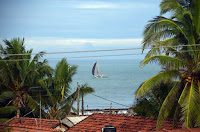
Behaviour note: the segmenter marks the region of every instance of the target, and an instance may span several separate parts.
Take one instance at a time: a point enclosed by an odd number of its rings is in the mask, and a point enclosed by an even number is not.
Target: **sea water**
[[[79,60],[73,59],[75,60],[68,60],[69,64],[78,66],[77,73],[73,78],[73,81],[70,86],[71,86],[71,91],[75,93],[77,86],[77,82],[81,85],[86,83],[91,87],[95,89],[95,93],[93,94],[89,94],[84,97],[84,108],[87,109],[95,109],[118,108],[125,108],[130,107],[134,104],[135,100],[135,93],[140,84],[144,82],[144,81],[158,73],[161,69],[158,65],[154,64],[149,64],[144,67],[139,66],[142,59],[99,59],[101,60],[95,59],[85,59]],[[102,74],[109,77],[106,78],[94,78],[92,74],[92,68],[94,64],[97,60],[98,62],[98,66],[101,74]],[[75,106],[76,108],[76,103]]]

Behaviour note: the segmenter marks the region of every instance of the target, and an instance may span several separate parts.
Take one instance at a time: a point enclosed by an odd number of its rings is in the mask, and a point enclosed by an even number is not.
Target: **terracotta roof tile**
[[[37,127],[35,126],[24,125],[14,124],[10,124],[6,126],[9,126],[7,127],[20,128],[26,128],[30,130],[34,130],[32,131],[37,130],[41,130],[54,131],[59,131],[53,128]]]
[[[40,125],[40,119],[38,118],[32,118],[22,117],[18,118],[14,117],[13,119],[6,123],[9,124],[7,125],[12,124],[23,125],[34,126],[39,127]],[[43,119],[41,119],[41,127],[49,128],[53,128],[60,123],[59,120]]]
[[[38,118],[32,118],[22,117],[18,118],[14,117],[5,124],[7,128],[8,127],[21,128],[25,128],[29,129],[29,131],[39,130],[54,131],[59,131],[54,128],[61,122],[58,120],[42,119],[41,120],[41,127],[40,124],[40,119]],[[30,130],[31,129],[33,130]]]
[[[129,116],[121,114],[105,114],[98,113],[90,115],[88,118],[87,118],[79,123],[68,130],[68,132],[93,132],[93,131],[97,132],[101,132],[103,127],[107,125],[112,125],[116,127],[117,128],[117,132],[127,131],[128,132],[136,132],[141,130],[154,131],[156,130],[156,126],[157,120],[156,118],[148,117],[148,118],[136,116]],[[162,129],[166,128],[164,129],[171,130],[173,126],[173,125],[172,121],[168,121],[164,122],[162,127],[160,128]],[[182,123],[178,123],[177,129],[182,127]]]

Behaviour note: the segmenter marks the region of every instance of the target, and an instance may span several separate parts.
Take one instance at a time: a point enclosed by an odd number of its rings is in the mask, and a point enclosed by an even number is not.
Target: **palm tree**
[[[13,95],[13,92],[9,91],[1,91],[0,89],[0,94],[1,92],[0,97],[0,123],[3,123],[9,120],[9,118],[12,118],[14,113],[16,112],[17,108],[16,106],[12,106],[8,105],[9,101],[10,100],[16,95]]]
[[[89,86],[87,85],[89,84],[82,84],[80,87],[80,92],[79,96],[82,97],[82,115],[84,115],[84,96],[86,96],[88,94],[94,93],[95,92],[94,88],[93,88]]]
[[[171,89],[171,88],[174,84],[171,82],[161,82],[160,84],[153,87],[148,93],[141,97],[137,99],[135,105],[133,107],[133,111],[136,115],[140,116],[151,117],[158,117],[159,111],[161,107],[163,102]]]
[[[4,41],[4,45],[0,45],[0,55],[1,53],[0,60],[0,85],[1,89],[5,89],[1,91],[9,91],[13,93],[14,94],[10,94],[10,95],[14,95],[11,101],[13,105],[17,107],[17,117],[21,116],[20,115],[20,109],[24,107],[25,107],[26,103],[31,109],[38,109],[37,104],[27,92],[31,86],[33,86],[37,85],[37,81],[46,75],[45,73],[49,69],[44,69],[44,67],[49,67],[46,65],[48,61],[44,60],[43,62],[39,62],[39,60],[42,56],[43,52],[36,54],[32,59],[31,55],[33,50],[32,49],[28,50],[25,49],[24,40],[25,39],[15,38],[10,40],[10,41],[5,39]]]
[[[171,113],[174,113],[174,120],[180,119],[185,122],[185,127],[195,127],[200,125],[200,91],[200,73],[200,33],[200,0],[163,0],[160,5],[161,9],[161,15],[171,12],[171,17],[167,18],[162,16],[158,16],[149,22],[144,31],[143,51],[146,47],[150,47],[150,50],[143,61],[141,63],[141,67],[151,62],[155,62],[159,63],[162,67],[162,71],[156,75],[144,82],[138,89],[136,94],[136,98],[143,96],[146,94],[157,85],[158,85],[163,81],[175,81],[174,85],[168,94],[163,103],[159,112],[158,119],[157,128],[159,128],[163,120],[167,119]]]
[[[72,82],[72,78],[76,73],[77,68],[78,67],[69,65],[66,59],[62,59],[56,66],[56,68],[55,70],[49,78],[40,80],[39,82],[43,89],[42,94],[43,95],[45,95],[42,100],[43,108],[46,109],[47,113],[48,113],[47,118],[54,119],[60,118],[64,117],[69,110],[70,106],[73,96],[73,94],[70,94],[70,83]]]

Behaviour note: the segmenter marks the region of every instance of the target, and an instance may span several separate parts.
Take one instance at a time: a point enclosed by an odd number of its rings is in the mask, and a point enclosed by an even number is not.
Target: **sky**
[[[9,39],[18,37],[25,38],[25,44],[28,49],[33,48],[35,53],[40,51],[51,52],[61,52],[70,51],[91,50],[129,48],[141,47],[142,33],[148,21],[159,14],[159,5],[162,0],[0,0],[0,39]],[[96,55],[135,53],[141,53],[141,50],[135,50],[133,51],[128,51],[100,53]],[[78,54],[75,56],[80,56],[95,55],[97,54]],[[66,57],[66,53],[65,55],[55,55],[52,57],[57,57],[59,56]],[[75,55],[68,55],[68,57]],[[139,56],[135,56],[136,59]]]

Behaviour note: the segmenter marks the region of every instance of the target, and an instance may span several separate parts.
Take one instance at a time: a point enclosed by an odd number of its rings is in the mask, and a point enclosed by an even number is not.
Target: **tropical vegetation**
[[[91,87],[87,84],[82,84],[80,87],[80,92],[79,96],[81,97],[82,103],[82,107],[81,112],[82,110],[82,115],[84,115],[84,96],[86,96],[88,94],[94,93],[95,92],[94,88]]]
[[[24,40],[25,39],[15,38],[7,41],[7,39],[3,40],[4,44],[0,45],[0,118],[1,116],[0,122],[4,122],[10,118],[14,116],[20,117],[21,116],[37,117],[41,116],[44,118],[56,119],[60,119],[71,113],[71,109],[75,111],[74,113],[78,113],[75,108],[71,108],[73,105],[73,101],[75,93],[71,93],[70,85],[72,81],[72,77],[76,74],[77,66],[71,65],[64,59],[57,63],[55,70],[49,66],[47,60],[41,59],[46,52],[40,52],[36,54],[33,53],[33,49],[26,50]],[[87,94],[92,91],[84,90],[82,94]]]
[[[70,96],[70,88],[69,84],[73,81],[72,80],[73,75],[75,75],[77,68],[76,66],[71,66],[67,63],[66,59],[62,59],[61,61],[57,63],[57,65],[55,69],[52,73],[51,76],[45,79],[43,79],[39,80],[39,82],[42,87],[42,94],[47,96],[42,98],[42,103],[44,108],[47,112],[48,113],[46,118],[54,119],[61,118],[65,117],[66,113],[70,112],[69,111],[70,105],[73,98],[71,94]]]
[[[162,71],[156,75],[145,81],[138,89],[136,93],[136,98],[140,98],[147,95],[150,92],[158,85],[162,82],[173,82],[174,84],[163,102],[161,107],[159,111],[158,118],[157,128],[159,128],[163,120],[168,119],[172,113],[174,121],[184,121],[185,127],[196,127],[200,126],[200,59],[200,0],[162,0],[160,7],[160,15],[149,21],[149,24],[146,25],[144,32],[143,47],[143,52],[146,48],[150,48],[145,58],[141,63],[141,66],[144,66],[149,63],[153,62],[157,63],[162,66]]]
[[[133,113],[139,116],[148,117],[158,117],[159,111],[161,107],[163,102],[171,89],[171,87],[175,84],[171,82],[162,82],[159,84],[154,86],[148,93],[141,97],[136,100],[136,102],[133,107]]]
[[[38,54],[37,54],[32,58],[31,59],[31,54],[33,50],[25,50],[24,39],[22,39],[22,40],[18,38],[16,39],[8,40],[4,40],[4,42],[5,46],[1,45],[0,46],[0,51],[1,55],[0,60],[0,76],[1,96],[2,104],[6,102],[8,103],[4,106],[6,107],[1,107],[1,113],[8,112],[12,113],[16,110],[17,110],[16,115],[18,118],[20,115],[20,110],[21,110],[27,106],[32,109],[38,109],[37,104],[32,98],[29,94],[28,91],[30,87],[38,84],[37,80],[45,76],[46,75],[46,71],[44,71],[44,67],[47,67],[47,61],[45,60],[41,62],[39,62],[39,58],[43,56],[43,51]],[[22,55],[22,54],[26,54],[27,55]],[[11,100],[8,102],[6,101]],[[18,54],[20,55],[15,55]]]

